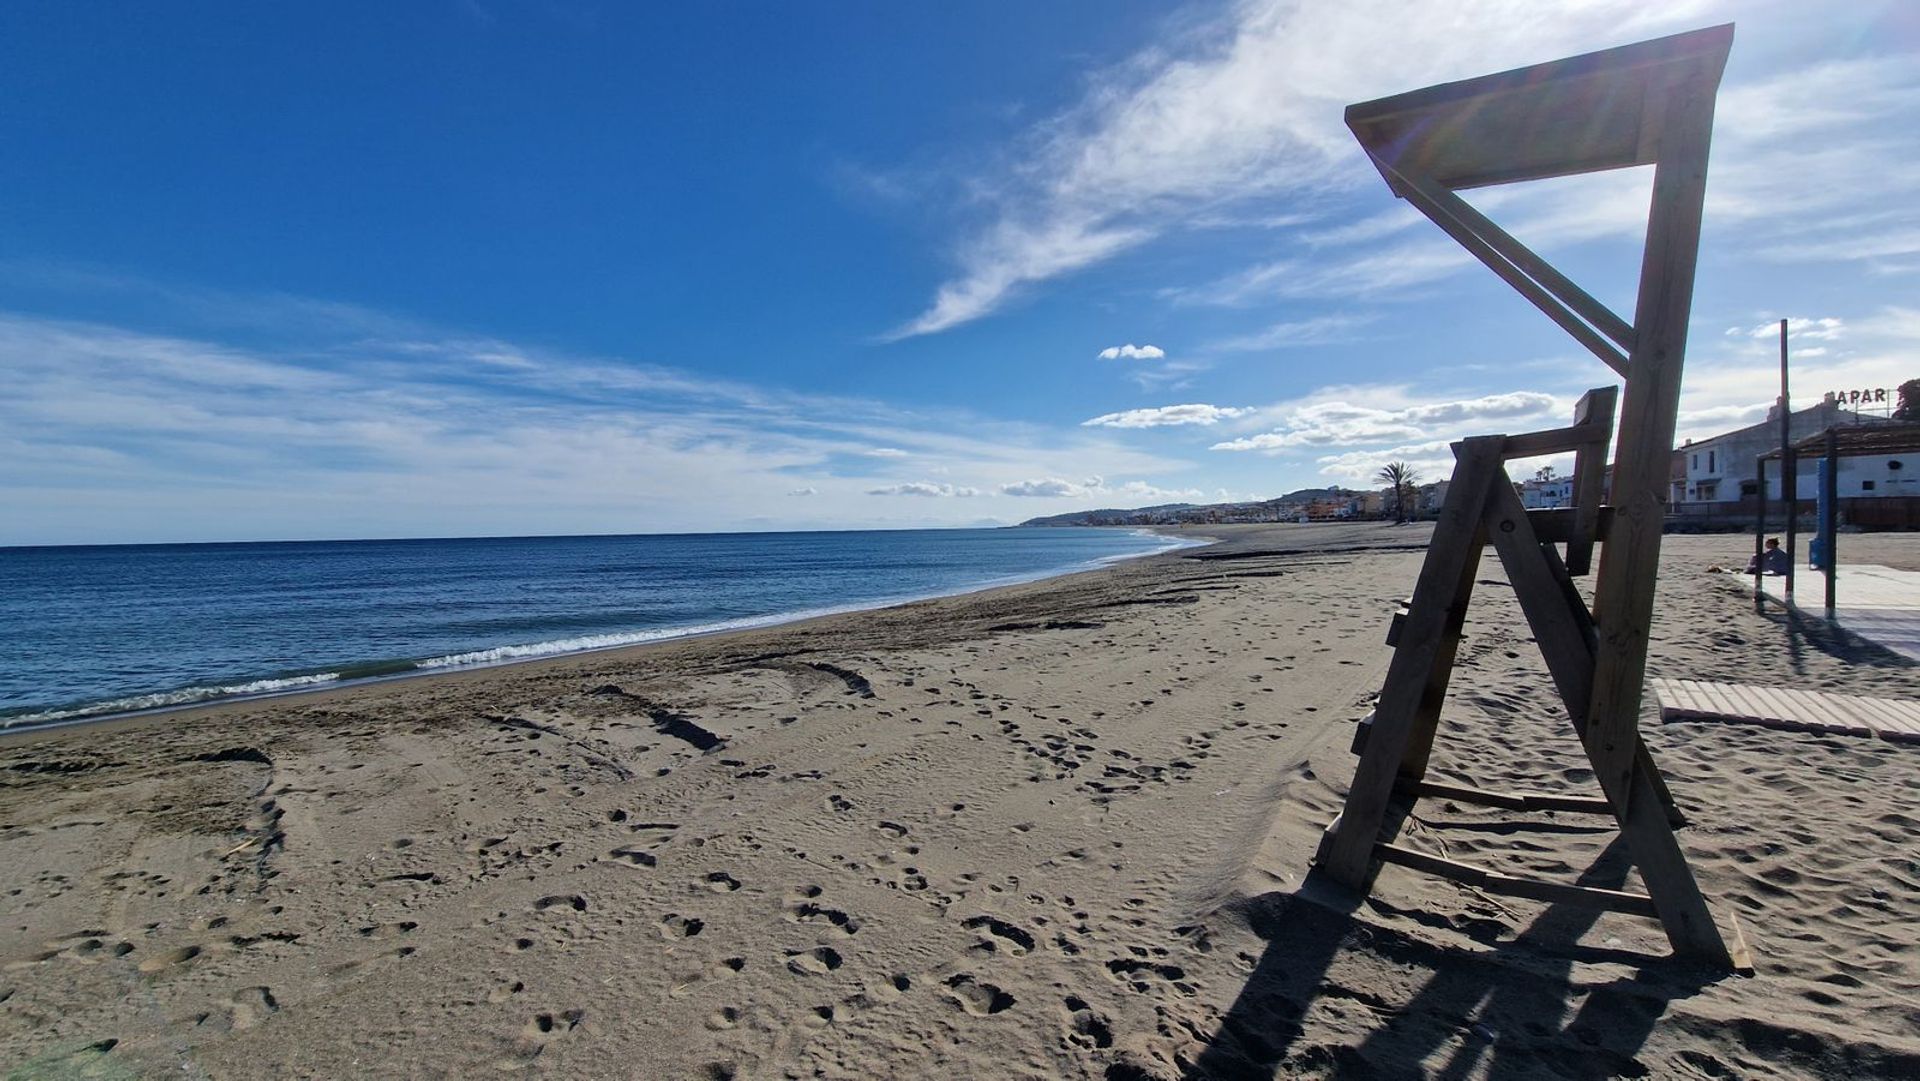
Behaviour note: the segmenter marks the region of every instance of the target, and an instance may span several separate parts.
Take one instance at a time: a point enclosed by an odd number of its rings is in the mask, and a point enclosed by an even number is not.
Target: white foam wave
[[[696,625],[653,629],[642,631],[589,635],[525,644],[501,646],[420,660],[415,667],[424,670],[491,665],[532,658],[616,648],[702,635],[757,628],[864,609],[870,605],[849,605],[742,618]]]
[[[108,700],[75,707],[42,711],[0,719],[0,728],[53,723],[83,717],[120,714],[200,703],[217,699],[281,693],[336,682],[342,678],[340,673],[329,672],[298,676],[269,678],[218,686],[197,686]]]

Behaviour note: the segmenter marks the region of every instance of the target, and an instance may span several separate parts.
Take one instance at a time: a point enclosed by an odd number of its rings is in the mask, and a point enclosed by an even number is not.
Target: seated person
[[[1786,576],[1791,568],[1791,558],[1781,547],[1778,538],[1770,538],[1766,541],[1764,554],[1757,554],[1749,561],[1746,574],[1762,574],[1770,576]]]

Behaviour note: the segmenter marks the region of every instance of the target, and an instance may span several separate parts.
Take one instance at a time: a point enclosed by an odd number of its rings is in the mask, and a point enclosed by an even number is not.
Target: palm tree
[[[1417,471],[1403,461],[1385,463],[1376,475],[1378,479],[1393,488],[1396,523],[1404,523],[1407,519],[1405,511],[1405,493],[1417,483],[1419,478]]]

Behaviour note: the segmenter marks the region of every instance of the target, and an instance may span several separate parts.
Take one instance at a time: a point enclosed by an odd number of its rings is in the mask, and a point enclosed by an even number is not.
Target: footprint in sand
[[[985,930],[992,938],[982,938],[978,946],[990,951],[998,950],[1003,944],[1013,956],[1020,956],[1034,949],[1035,939],[1031,934],[1012,924],[989,915],[980,915],[963,920],[962,926],[971,930]]]
[[[540,898],[533,906],[535,910],[543,912],[555,909],[569,909],[575,912],[582,912],[587,910],[588,902],[583,896],[576,894],[567,895],[551,895]]]
[[[1063,1001],[1068,1014],[1067,1039],[1070,1043],[1097,1048],[1111,1047],[1113,1041],[1112,1031],[1108,1020],[1093,1010],[1086,1001],[1077,996],[1070,995]]]
[[[974,1016],[986,1016],[1003,1012],[1011,1008],[1017,1001],[1014,996],[995,985],[976,979],[970,975],[959,974],[945,980],[948,995],[967,1013]]]
[[[801,975],[819,975],[838,969],[843,963],[843,958],[838,952],[830,947],[821,946],[808,951],[787,951],[787,966],[789,970]]]
[[[714,892],[725,893],[739,890],[742,884],[739,880],[724,872],[712,872],[705,876],[708,889]]]
[[[704,929],[705,925],[703,920],[674,913],[670,913],[660,921],[659,927],[663,936],[670,940],[690,938],[699,935]]]
[[[861,927],[861,920],[841,910],[821,906],[808,901],[804,901],[789,907],[788,919],[794,922],[827,922],[847,936],[855,935]]]

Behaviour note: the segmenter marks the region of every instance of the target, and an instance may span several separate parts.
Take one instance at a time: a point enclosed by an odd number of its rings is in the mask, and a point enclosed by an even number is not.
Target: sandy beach
[[[994,1078],[1541,1077],[1920,1077],[1920,746],[1707,724],[1661,725],[1649,699],[1644,734],[1692,823],[1678,834],[1716,913],[1737,912],[1758,971],[1740,978],[1672,962],[1657,923],[1488,895],[1391,867],[1358,905],[1306,881],[1315,846],[1353,774],[1352,726],[1382,682],[1392,603],[1412,590],[1429,526],[1214,527],[1222,542],[1041,583],[756,631],[0,739],[0,1077]],[[1702,573],[1709,564],[1744,566],[1751,537],[1667,537],[1649,674],[1920,698],[1920,667],[1755,603],[1741,577]],[[1497,788],[1598,794],[1497,561],[1488,555],[1436,753],[1437,776]],[[1407,826],[1406,843],[1461,859],[1606,887],[1634,883],[1608,820],[1520,814],[1427,800]],[[1843,558],[1920,570],[1920,537],[1843,537]]]

